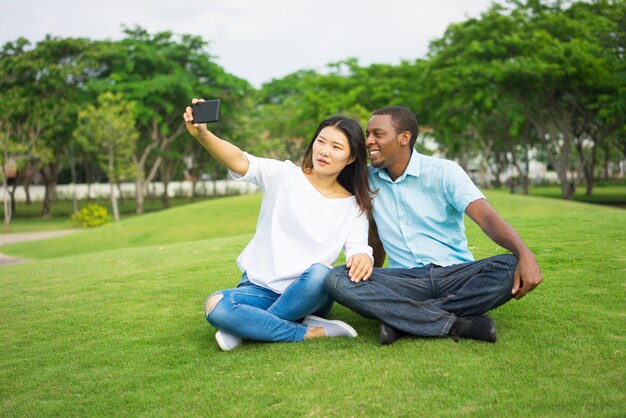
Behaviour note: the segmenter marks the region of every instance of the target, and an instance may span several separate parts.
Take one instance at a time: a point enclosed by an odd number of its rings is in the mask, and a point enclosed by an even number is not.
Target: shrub
[[[78,211],[72,214],[70,218],[81,224],[83,228],[88,228],[100,226],[111,222],[111,216],[109,216],[106,208],[97,204],[93,203],[82,208]]]

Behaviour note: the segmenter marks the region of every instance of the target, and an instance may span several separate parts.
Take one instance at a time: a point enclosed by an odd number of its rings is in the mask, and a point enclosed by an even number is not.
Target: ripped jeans
[[[260,341],[302,341],[307,332],[308,327],[296,322],[311,314],[325,318],[331,310],[333,302],[324,289],[324,281],[330,269],[326,266],[321,264],[315,264],[310,267],[281,294],[249,282],[245,271],[237,288],[218,291],[209,297],[205,303],[205,312],[207,321],[216,328],[245,339]],[[221,294],[221,298],[206,315],[206,311],[212,299]]]

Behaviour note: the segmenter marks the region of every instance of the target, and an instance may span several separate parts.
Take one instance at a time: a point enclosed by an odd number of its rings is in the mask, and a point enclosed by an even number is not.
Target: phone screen
[[[199,102],[192,106],[193,116],[193,123],[204,123],[217,122],[219,118],[220,99],[216,99],[214,100],[210,100]]]

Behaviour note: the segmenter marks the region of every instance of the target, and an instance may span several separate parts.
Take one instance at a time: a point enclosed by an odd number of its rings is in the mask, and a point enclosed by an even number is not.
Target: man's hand
[[[518,257],[518,264],[515,271],[512,293],[518,301],[536,287],[543,281],[541,271],[534,255],[524,243],[518,233],[483,199],[478,199],[467,206],[466,213],[494,242],[510,251]]]
[[[514,273],[514,279],[512,293],[515,297],[516,300],[523,298],[527,293],[531,291],[543,281],[543,277],[539,266],[533,253],[528,251],[520,255],[517,267]]]
[[[351,256],[347,261],[346,266],[349,270],[348,274],[352,282],[357,283],[363,280],[368,280],[371,275],[373,268],[373,264],[372,259],[368,254],[359,253]]]

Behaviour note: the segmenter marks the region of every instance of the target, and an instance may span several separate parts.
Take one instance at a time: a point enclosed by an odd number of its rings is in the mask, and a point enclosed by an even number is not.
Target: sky
[[[442,36],[449,24],[480,16],[491,5],[491,0],[386,0],[382,1],[352,0],[190,0],[184,1],[166,0],[30,0],[26,1],[0,0],[0,45],[23,37],[34,43],[42,39],[48,34],[61,37],[86,37],[94,40],[121,39],[123,26],[141,26],[150,32],[171,31],[177,34],[195,34],[210,42],[209,51],[226,71],[247,80],[258,88],[264,83],[302,69],[324,70],[328,63],[354,57],[363,65],[378,63],[396,64],[403,60],[412,60],[425,57],[428,50],[429,42]]]

